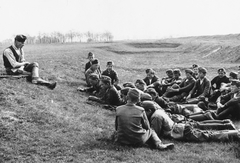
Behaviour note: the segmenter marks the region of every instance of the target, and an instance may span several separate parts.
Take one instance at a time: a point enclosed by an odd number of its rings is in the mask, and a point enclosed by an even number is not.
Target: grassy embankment
[[[87,100],[87,95],[76,91],[76,87],[85,85],[83,70],[84,64],[87,62],[86,57],[89,51],[94,52],[101,62],[102,69],[104,69],[107,61],[111,60],[115,62],[115,68],[118,73],[122,83],[128,81],[134,81],[145,76],[145,69],[151,67],[155,69],[159,77],[163,77],[167,68],[177,68],[184,69],[189,67],[194,63],[207,67],[209,71],[209,78],[215,77],[217,68],[224,67],[228,70],[237,70],[238,52],[238,39],[229,39],[218,37],[209,38],[202,37],[198,38],[184,38],[168,40],[136,42],[99,43],[89,44],[84,43],[80,44],[38,45],[26,45],[25,52],[27,60],[32,61],[38,61],[40,65],[40,75],[49,80],[58,80],[58,87],[54,90],[50,90],[45,87],[37,86],[27,82],[23,79],[12,80],[10,79],[0,79],[0,115],[1,119],[0,128],[0,162],[172,162],[239,162],[240,154],[240,144],[235,142],[225,143],[200,143],[180,142],[172,140],[162,140],[165,142],[173,142],[177,145],[174,150],[161,152],[144,147],[140,148],[134,148],[116,145],[111,142],[110,138],[111,134],[114,130],[114,119],[115,113],[108,110],[104,110],[101,106],[95,103],[89,103]],[[235,123],[240,129],[240,122]],[[0,46],[1,52],[5,48]]]

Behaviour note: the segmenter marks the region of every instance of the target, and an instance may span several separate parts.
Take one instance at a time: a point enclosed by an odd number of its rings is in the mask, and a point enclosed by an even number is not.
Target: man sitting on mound
[[[23,48],[25,40],[27,39],[27,37],[23,35],[17,35],[15,38],[14,43],[13,45],[5,49],[3,53],[3,59],[5,68],[8,75],[18,75],[23,74],[30,75],[31,77],[31,82],[34,84],[44,85],[51,89],[53,89],[55,88],[57,83],[55,82],[51,83],[48,81],[44,80],[39,77],[39,66],[37,62],[30,63],[25,61]]]

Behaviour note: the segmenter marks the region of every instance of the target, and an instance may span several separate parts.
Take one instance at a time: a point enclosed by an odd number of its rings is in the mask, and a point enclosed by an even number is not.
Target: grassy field
[[[199,162],[240,162],[240,142],[221,143],[213,142],[200,143],[182,142],[171,140],[162,140],[165,142],[175,142],[175,150],[161,152],[156,150],[152,150],[147,147],[135,148],[113,144],[111,140],[111,135],[114,130],[114,123],[115,113],[111,111],[103,109],[101,105],[87,101],[87,94],[78,92],[76,90],[78,86],[85,86],[84,76],[83,72],[88,51],[93,51],[101,63],[101,69],[105,69],[106,62],[110,60],[114,61],[115,65],[115,69],[119,75],[121,83],[128,81],[134,81],[145,77],[145,68],[151,68],[155,69],[159,77],[163,77],[167,68],[178,68],[182,69],[189,68],[194,62],[207,68],[209,72],[208,76],[210,79],[217,74],[217,69],[224,66],[228,72],[232,70],[237,70],[238,62],[238,45],[240,42],[236,36],[228,36],[224,37],[206,37],[186,38],[159,40],[131,41],[108,43],[92,43],[36,45],[27,45],[24,47],[27,61],[37,61],[40,65],[40,75],[46,79],[58,81],[57,89],[52,90],[26,82],[26,79],[0,79],[0,162],[118,162],[154,162],[173,163],[182,162],[186,163]],[[240,129],[240,122],[235,122],[236,126]],[[2,52],[5,46],[0,46]],[[0,65],[3,65],[1,60]]]

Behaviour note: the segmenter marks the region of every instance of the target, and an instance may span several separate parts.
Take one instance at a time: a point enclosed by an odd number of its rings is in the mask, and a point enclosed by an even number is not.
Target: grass
[[[56,89],[50,90],[45,87],[33,85],[24,79],[0,79],[0,162],[165,162],[233,162],[239,162],[240,154],[240,145],[236,142],[222,143],[212,142],[201,143],[181,142],[173,140],[162,140],[165,142],[173,142],[177,145],[174,150],[161,152],[156,150],[152,150],[147,147],[135,148],[114,144],[111,140],[111,135],[114,130],[114,123],[115,113],[108,110],[104,110],[100,104],[87,102],[87,94],[75,91],[78,86],[85,86],[83,71],[86,61],[87,53],[90,51],[94,52],[101,62],[101,68],[105,70],[105,65],[108,60],[112,60],[116,64],[115,68],[118,73],[122,83],[128,81],[134,81],[139,78],[142,79],[145,75],[145,69],[151,67],[155,69],[159,77],[163,77],[167,68],[177,68],[184,69],[189,67],[194,63],[207,67],[209,72],[208,75],[211,78],[216,75],[217,68],[224,66],[228,71],[235,70],[238,63],[224,62],[215,58],[212,64],[212,58],[206,57],[202,59],[202,53],[208,54],[214,48],[217,41],[212,40],[208,41],[200,39],[192,43],[192,38],[184,39],[166,40],[147,42],[133,42],[99,43],[32,45],[26,45],[25,52],[27,60],[32,61],[37,61],[40,65],[40,73],[45,79],[58,81],[58,85]],[[230,47],[235,47],[231,43],[227,40]],[[240,122],[235,123],[240,129]],[[0,50],[4,50],[4,46],[0,46]]]

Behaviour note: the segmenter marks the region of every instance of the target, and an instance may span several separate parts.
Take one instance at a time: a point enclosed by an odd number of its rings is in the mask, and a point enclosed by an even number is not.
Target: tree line
[[[38,33],[38,35],[36,36],[26,35],[27,37],[26,44],[44,44],[59,43],[63,43],[84,42],[112,42],[114,37],[113,37],[112,33],[108,31],[101,33],[94,33],[89,31],[84,33],[78,32],[72,30],[65,33],[58,32],[46,33]],[[7,39],[1,42],[4,44],[5,43],[12,43],[12,39]],[[13,38],[15,37],[14,35]]]

